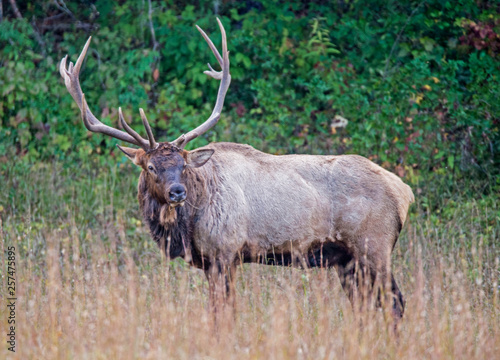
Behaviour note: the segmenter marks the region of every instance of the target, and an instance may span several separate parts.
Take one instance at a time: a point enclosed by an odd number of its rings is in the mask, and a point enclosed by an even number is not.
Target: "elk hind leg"
[[[391,294],[393,298],[392,301],[392,309],[393,315],[395,319],[401,319],[403,316],[405,308],[405,305],[403,296],[395,280],[393,275],[391,273]]]
[[[339,242],[332,242],[324,245],[320,251],[313,256],[313,260],[318,264],[318,259],[321,259],[321,266],[335,268],[338,274],[341,284],[354,309],[359,302],[360,304],[359,279],[357,275],[357,270],[361,267],[356,262],[351,250],[345,245]]]
[[[381,307],[383,303],[382,296],[384,293],[386,304],[391,304],[392,308],[392,313],[395,319],[399,319],[403,316],[404,308],[404,302],[403,297],[395,280],[390,269],[390,260],[389,256],[382,261],[374,254],[366,254],[355,256],[353,252],[347,247],[340,243],[335,242],[324,246],[321,256],[323,260],[322,266],[334,267],[338,274],[341,284],[355,311],[374,307]]]
[[[366,268],[365,274],[369,276],[366,278],[371,280],[371,283],[368,283],[370,296],[375,300],[375,306],[378,308],[384,308],[389,310],[395,322],[399,321],[403,317],[404,309],[404,301],[403,296],[396,282],[391,270],[390,252],[383,260],[381,257],[367,257]]]

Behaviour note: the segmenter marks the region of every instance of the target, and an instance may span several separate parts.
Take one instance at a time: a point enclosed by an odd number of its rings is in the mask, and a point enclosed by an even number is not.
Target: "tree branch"
[[[152,19],[152,9],[151,0],[148,0],[149,9],[148,11],[149,25],[151,33],[153,44],[153,51],[156,51],[158,44],[156,40],[155,32]]]
[[[32,22],[33,23],[31,23],[34,35],[36,40],[40,46],[43,54],[45,55],[46,51],[45,50],[45,44],[42,38],[35,25],[34,18]],[[12,8],[15,15],[18,19],[23,19],[23,17],[18,8],[15,0],[9,0]]]
[[[75,19],[75,17],[72,12],[68,9],[64,1],[65,0],[54,0],[54,3],[58,9],[62,11],[68,15],[73,19]]]
[[[15,1],[16,0],[9,0],[12,8],[15,15],[18,19],[22,19],[23,18],[19,10]]]
[[[96,28],[98,26],[89,23],[85,23],[78,21],[72,24],[68,23],[44,24],[41,24],[40,27],[43,30],[66,30],[71,29],[74,27],[77,29],[81,29],[86,31],[90,31]]]
[[[384,70],[383,75],[383,79],[385,79],[387,75],[389,63],[395,49],[400,40],[401,37],[405,29],[409,23],[413,16],[420,7],[421,5],[425,4],[425,1],[422,1],[411,13],[407,19],[405,23],[398,34],[394,42],[388,57],[386,58]]]

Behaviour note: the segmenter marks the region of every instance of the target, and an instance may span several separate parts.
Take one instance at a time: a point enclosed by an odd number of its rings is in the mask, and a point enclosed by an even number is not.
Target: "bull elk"
[[[221,295],[224,299],[231,298],[234,291],[235,270],[239,264],[250,262],[288,266],[309,267],[334,267],[337,271],[344,289],[352,301],[359,288],[360,274],[371,284],[387,284],[376,293],[385,295],[396,318],[402,317],[404,309],[403,298],[390,269],[390,256],[406,219],[409,206],[414,200],[412,190],[395,175],[363,157],[355,155],[330,156],[292,155],[277,156],[261,152],[248,145],[233,143],[215,143],[190,151],[184,149],[187,143],[203,134],[218,122],[231,79],[225,29],[217,18],[222,37],[222,56],[202,28],[197,27],[218,61],[222,71],[215,71],[210,65],[205,74],[220,81],[217,99],[210,117],[198,127],[170,142],[156,142],[144,112],[140,108],[140,114],[148,139],[143,138],[126,123],[120,107],[118,119],[125,131],[105,125],[91,113],[79,83],[79,73],[91,40],[87,41],[76,63],[67,65],[67,56],[60,62],[60,71],[69,92],[80,108],[83,122],[90,132],[102,133],[134,145],[140,148],[118,147],[141,171],[138,186],[138,199],[143,218],[153,238],[169,258],[181,257],[194,266],[204,270],[208,280],[211,300]]]

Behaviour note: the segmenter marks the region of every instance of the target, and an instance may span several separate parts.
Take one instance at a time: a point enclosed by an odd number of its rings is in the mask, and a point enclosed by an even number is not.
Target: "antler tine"
[[[225,97],[231,81],[231,76],[229,72],[230,63],[229,62],[229,53],[227,50],[227,42],[225,30],[220,20],[217,18],[222,38],[222,59],[212,42],[200,27],[196,26],[207,42],[222,68],[220,72],[215,71],[210,65],[208,65],[210,70],[204,71],[204,73],[216,79],[221,81],[218,92],[216,103],[210,117],[206,121],[196,128],[181,136],[172,142],[175,145],[183,149],[187,143],[206,132],[216,124],[220,117],[224,102]]]
[[[80,86],[79,79],[79,73],[89,47],[91,40],[90,36],[75,64],[70,62],[68,68],[67,65],[68,54],[61,61],[59,68],[60,73],[63,78],[68,91],[76,102],[81,111],[83,123],[89,131],[104,134],[115,138],[138,146],[146,150],[150,150],[153,143],[156,144],[152,135],[151,129],[147,123],[147,130],[150,141],[146,140],[128,126],[124,120],[120,107],[119,112],[119,119],[126,131],[125,132],[106,125],[96,118],[90,110]]]
[[[78,76],[84,59],[85,59],[92,37],[90,36],[85,45],[82,51],[75,64],[73,71],[76,77],[77,76]]]
[[[197,29],[201,34],[206,41],[221,67],[223,66],[223,60],[217,49],[211,40],[205,32],[197,25],[195,25]],[[213,70],[209,64],[207,65]],[[217,20],[219,20],[218,17]]]
[[[141,118],[144,126],[146,130],[149,141],[150,147],[151,149],[155,149],[158,145],[155,140],[150,126],[145,114],[142,108],[139,109]]]
[[[143,138],[128,125],[125,120],[120,106],[119,109],[119,120],[122,126],[125,130],[128,133],[138,141],[142,143],[144,140]]]

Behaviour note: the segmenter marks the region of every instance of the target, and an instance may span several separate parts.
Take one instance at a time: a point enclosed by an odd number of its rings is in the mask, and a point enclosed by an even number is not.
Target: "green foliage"
[[[499,189],[500,109],[500,17],[497,6],[487,1],[400,1],[396,2],[353,0],[332,3],[328,2],[248,1],[221,3],[218,14],[227,29],[233,78],[220,124],[190,146],[201,146],[210,141],[231,141],[248,143],[261,150],[273,153],[357,153],[372,159],[416,185],[431,179],[443,178],[446,184],[476,180],[482,184],[472,188],[488,193]],[[144,108],[160,140],[172,139],[194,127],[207,117],[215,101],[218,83],[203,74],[207,61],[216,62],[193,24],[203,27],[219,47],[220,37],[216,24],[213,1],[198,1],[195,6],[183,1],[152,2],[152,21],[158,46],[153,44],[148,13],[148,1],[65,1],[70,15],[60,16],[56,22],[47,22],[47,18],[62,14],[53,2],[24,2],[20,8],[24,19],[15,19],[8,8],[0,25],[0,117],[0,153],[29,162],[54,159],[84,162],[96,156],[102,162],[119,155],[115,149],[116,140],[89,134],[81,123],[78,109],[64,87],[57,70],[60,59],[67,53],[75,61],[87,37],[94,36],[81,76],[82,86],[92,111],[107,124],[117,125],[117,107],[122,105],[128,121],[140,130],[138,107]],[[337,127],[334,120],[339,116],[349,120],[345,128]],[[35,31],[39,31],[43,44],[37,40]],[[33,19],[35,27],[25,19]]]

